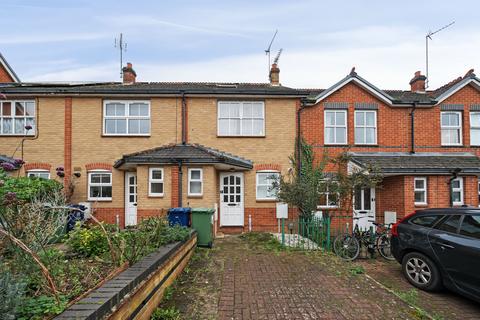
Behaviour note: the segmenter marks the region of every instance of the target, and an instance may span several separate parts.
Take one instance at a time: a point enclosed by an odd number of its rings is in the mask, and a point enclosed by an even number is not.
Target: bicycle
[[[391,224],[386,225],[369,220],[377,227],[378,231],[373,233],[369,230],[360,230],[357,222],[351,234],[348,233],[348,223],[346,232],[337,236],[334,241],[333,248],[335,253],[344,260],[349,261],[355,260],[359,255],[361,246],[366,247],[370,254],[373,256],[376,249],[383,258],[390,260],[394,259],[391,254],[390,245],[390,238],[389,233]],[[356,217],[352,218],[357,221],[360,217]]]

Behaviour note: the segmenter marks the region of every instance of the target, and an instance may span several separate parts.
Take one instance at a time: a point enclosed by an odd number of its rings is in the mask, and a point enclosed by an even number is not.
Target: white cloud
[[[80,33],[58,34],[47,34],[43,33],[39,34],[26,34],[22,35],[16,34],[0,35],[0,44],[5,45],[35,44],[38,43],[53,43],[75,41],[88,41],[102,39],[113,36],[111,34],[107,34],[96,32],[90,33]]]

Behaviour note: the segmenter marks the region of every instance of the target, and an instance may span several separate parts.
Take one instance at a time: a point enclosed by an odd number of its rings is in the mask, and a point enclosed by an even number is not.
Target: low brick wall
[[[54,319],[150,319],[150,316],[162,299],[164,290],[170,285],[183,270],[190,258],[195,248],[197,241],[197,234],[193,230],[190,237],[187,241],[173,243],[160,248],[155,252],[145,257],[140,261],[107,282],[70,307]]]

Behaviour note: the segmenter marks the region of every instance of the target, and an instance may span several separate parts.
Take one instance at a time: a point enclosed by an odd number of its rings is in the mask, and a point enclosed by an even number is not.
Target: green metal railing
[[[281,241],[282,245],[296,248],[304,250],[316,250],[323,249],[330,250],[331,246],[330,221],[329,217],[322,218],[318,217],[300,217],[296,220],[290,220],[288,221],[282,220],[281,237]]]

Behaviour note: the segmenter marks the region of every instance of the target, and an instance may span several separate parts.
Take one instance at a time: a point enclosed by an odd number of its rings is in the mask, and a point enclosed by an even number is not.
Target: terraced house
[[[480,135],[480,81],[472,71],[437,90],[425,90],[425,77],[418,72],[410,82],[411,90],[381,90],[358,75],[354,70],[346,77],[328,89],[294,89],[280,85],[278,67],[274,63],[270,72],[270,83],[155,83],[137,82],[132,65],[128,64],[123,70],[123,83],[54,84],[5,82],[0,85],[0,155],[22,157],[25,161],[20,174],[55,178],[55,167],[64,166],[64,183],[75,185],[72,201],[89,203],[100,219],[123,226],[134,225],[142,218],[164,214],[170,207],[217,207],[217,225],[225,232],[239,232],[247,230],[277,230],[275,193],[270,188],[273,176],[291,171],[290,157],[295,151],[295,139],[299,133],[313,145],[319,158],[325,149],[332,155],[347,150],[353,154],[349,170],[372,163],[383,171],[385,178],[378,190],[358,188],[355,193],[354,214],[363,217],[372,216],[379,220],[394,220],[417,208],[465,205],[478,205],[478,187]],[[326,192],[319,210],[337,207],[336,195]],[[372,218],[359,219],[362,226],[368,226]]]

